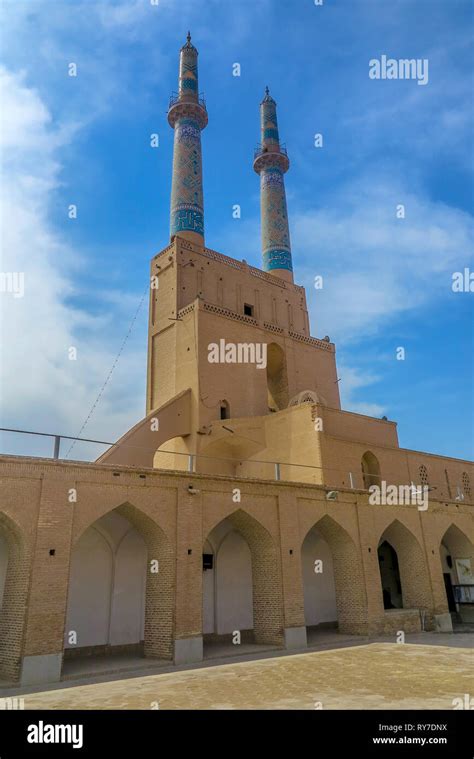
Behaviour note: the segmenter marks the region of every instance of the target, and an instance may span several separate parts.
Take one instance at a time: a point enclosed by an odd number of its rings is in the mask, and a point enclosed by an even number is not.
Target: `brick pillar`
[[[68,500],[68,490],[76,486],[75,482],[59,481],[51,478],[43,481],[37,529],[37,537],[33,556],[30,589],[26,623],[24,652],[21,677],[22,684],[33,684],[60,681],[64,644],[64,632],[67,601],[73,515],[73,505]]]
[[[304,599],[301,552],[299,544],[299,527],[297,519],[297,495],[285,490],[278,495],[278,501],[280,532],[280,540],[283,594],[284,634],[286,648],[291,649],[305,648],[307,644],[305,620]]]
[[[148,516],[130,504],[125,504],[117,509],[118,513],[125,517],[137,530],[142,536],[147,546],[147,556],[148,560],[146,584],[144,638],[144,656],[171,659],[173,654],[173,622],[174,600],[174,575],[175,567],[173,547],[162,529]],[[158,562],[158,571],[152,571],[152,562]]]
[[[374,524],[373,515],[374,506],[358,503],[357,509],[360,545],[367,602],[367,617],[366,634],[375,634],[383,628],[384,613],[383,598],[378,557],[378,546],[379,534]]]
[[[254,518],[242,510],[238,510],[228,518],[235,528],[239,531],[246,541],[251,551],[252,563],[254,634],[255,642],[264,644],[281,645],[283,641],[283,611],[282,574],[279,548],[274,537]]]
[[[329,515],[325,515],[316,525],[323,537],[330,547],[332,555],[338,617],[338,631],[350,634],[365,634],[367,630],[367,593],[360,546],[342,526]]]
[[[176,593],[174,659],[176,664],[190,663],[203,660],[202,614],[202,555],[204,538],[202,534],[202,500],[200,492],[194,495],[188,494],[186,483],[179,485],[177,501],[177,542],[176,565]],[[195,488],[199,491],[199,483]]]
[[[25,537],[17,528],[9,518],[0,513],[0,527],[2,536],[6,539],[8,553],[6,574],[0,618],[0,678],[17,681],[20,674],[24,627],[26,614],[31,565],[31,549]]]

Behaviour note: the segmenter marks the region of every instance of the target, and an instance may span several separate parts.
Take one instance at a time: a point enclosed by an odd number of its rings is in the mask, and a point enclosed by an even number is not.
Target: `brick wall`
[[[418,616],[406,608],[394,616],[384,613],[376,547],[386,539],[397,552],[405,607],[426,609],[429,625],[433,615],[448,612],[440,556],[441,541],[445,539],[452,554],[474,559],[474,508],[467,502],[455,504],[431,500],[427,511],[421,512],[414,506],[371,506],[366,492],[340,489],[337,502],[328,502],[323,486],[129,468],[10,457],[0,458],[1,530],[7,539],[9,554],[8,572],[0,621],[0,675],[12,679],[19,677],[20,657],[62,652],[71,554],[76,541],[98,518],[115,509],[129,520],[143,537],[148,548],[148,561],[159,560],[159,573],[148,572],[145,618],[145,654],[170,659],[174,640],[202,635],[202,549],[207,536],[224,518],[245,538],[251,552],[255,640],[264,643],[282,643],[284,628],[304,626],[304,602],[301,568],[301,546],[308,532],[315,526],[331,548],[340,631],[361,634],[399,629],[416,629]],[[67,501],[71,487],[77,491],[76,503]],[[236,486],[240,491],[240,503],[234,503],[233,496]],[[194,495],[187,490],[191,483],[196,490]]]

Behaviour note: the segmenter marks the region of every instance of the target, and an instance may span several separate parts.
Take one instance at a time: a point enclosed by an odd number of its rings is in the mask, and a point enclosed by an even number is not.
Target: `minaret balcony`
[[[261,155],[271,152],[281,153],[287,156],[287,152],[286,145],[282,144],[273,146],[269,145],[263,145],[260,143],[258,143],[254,151],[254,160]]]
[[[206,110],[206,104],[204,94],[200,93],[198,97],[194,93],[190,92],[186,93],[186,92],[179,93],[173,92],[170,97],[169,104],[169,110],[173,106],[179,102],[192,102],[197,103]]]
[[[258,144],[254,151],[254,160],[253,167],[255,172],[259,174],[264,168],[277,167],[285,174],[288,169],[290,164],[288,159],[287,150],[285,145],[266,145]]]
[[[190,93],[172,93],[169,103],[168,116],[168,122],[173,129],[177,120],[181,118],[191,118],[197,121],[201,130],[207,126],[208,120],[208,116],[204,97],[200,93],[199,97]]]

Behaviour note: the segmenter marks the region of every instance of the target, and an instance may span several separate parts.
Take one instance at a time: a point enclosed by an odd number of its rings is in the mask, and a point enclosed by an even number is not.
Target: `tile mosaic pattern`
[[[191,231],[204,237],[203,189],[202,178],[201,128],[197,120],[185,116],[177,119],[174,128],[174,145],[170,220],[170,237],[180,232]],[[198,71],[197,60],[198,52],[191,42],[189,33],[188,40],[181,50],[180,55],[179,84],[179,100],[188,103],[192,102],[198,104]]]
[[[174,135],[173,172],[172,186],[170,231],[172,235],[182,231],[190,230],[202,235],[204,234],[202,166],[200,128],[197,122],[188,118],[182,118],[176,123]]]
[[[292,261],[287,208],[284,180],[284,175],[279,157],[280,146],[276,108],[276,103],[270,95],[267,87],[265,96],[261,104],[261,139],[263,151],[267,151],[265,167],[260,171],[261,183],[261,223],[263,266],[265,271],[271,271],[277,269],[292,271]],[[275,152],[275,162],[271,162],[272,152]]]

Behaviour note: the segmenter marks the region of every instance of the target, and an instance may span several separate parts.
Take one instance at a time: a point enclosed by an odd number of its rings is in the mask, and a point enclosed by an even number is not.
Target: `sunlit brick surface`
[[[324,709],[453,709],[453,700],[474,691],[474,653],[471,649],[418,645],[381,643],[365,646],[220,666],[189,671],[77,687],[25,696],[25,709],[153,709],[227,709],[316,709],[319,702]]]

